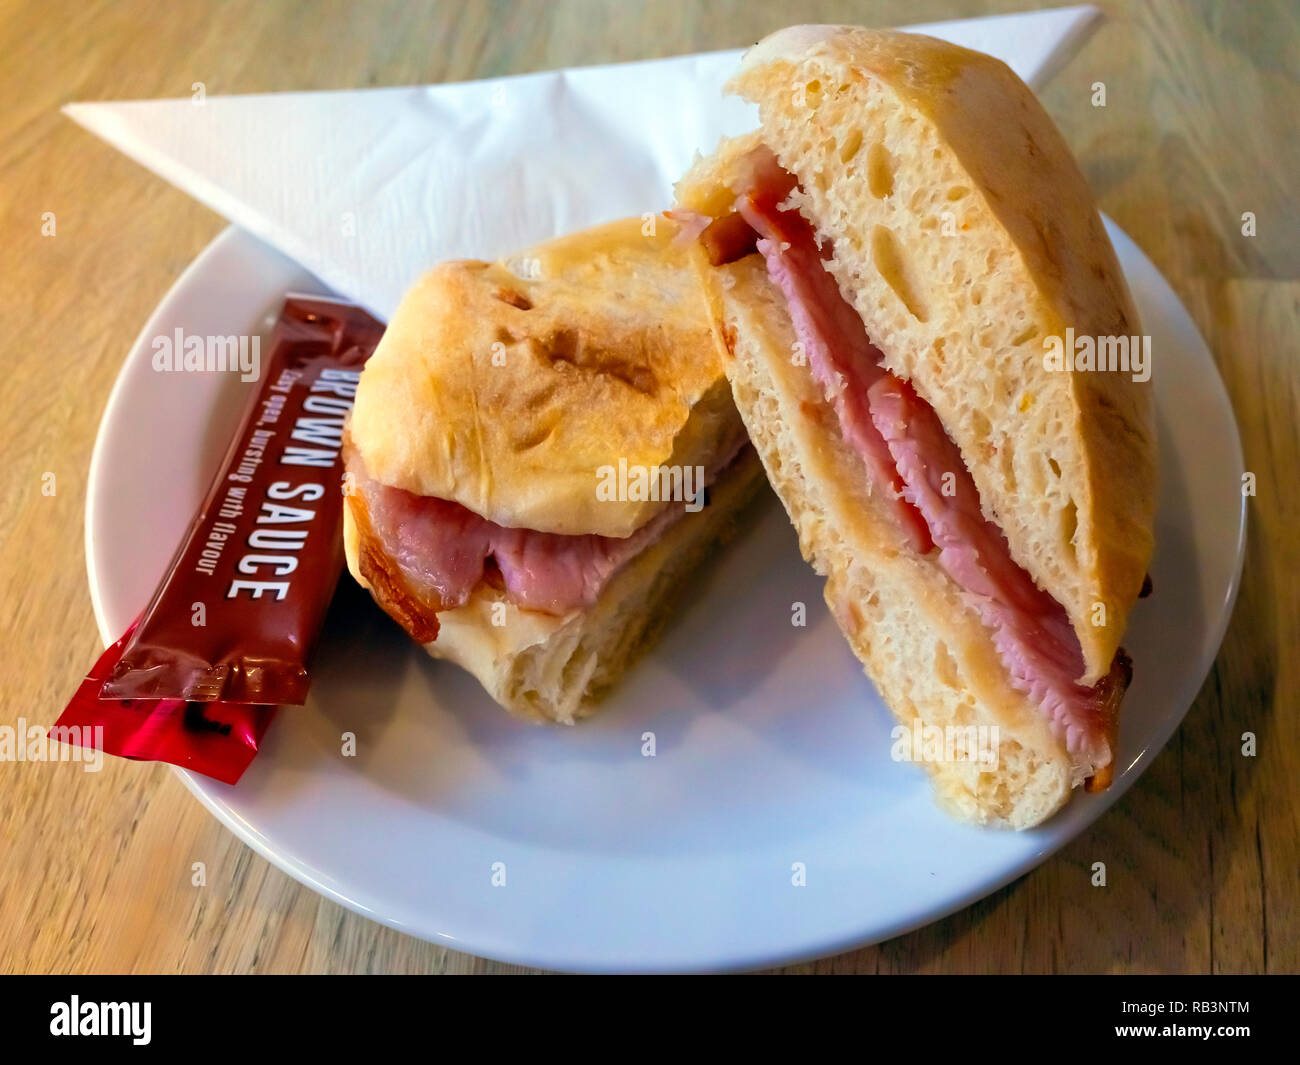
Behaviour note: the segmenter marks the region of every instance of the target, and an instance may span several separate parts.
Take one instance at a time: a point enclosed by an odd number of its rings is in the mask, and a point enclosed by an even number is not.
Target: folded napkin
[[[758,118],[752,106],[720,92],[742,53],[733,51],[539,73],[464,83],[385,89],[69,104],[63,110],[78,123],[195,198],[306,267],[332,288],[387,320],[405,288],[428,266],[446,258],[490,258],[580,227],[669,207],[674,183],[699,151],[710,152],[720,138],[755,128]],[[1032,86],[1039,87],[1076,49],[1100,17],[1096,7],[1084,6],[909,27],[1001,58]]]

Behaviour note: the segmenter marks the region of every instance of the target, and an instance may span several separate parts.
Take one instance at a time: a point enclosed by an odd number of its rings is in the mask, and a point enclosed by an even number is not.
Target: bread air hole
[[[1075,558],[1074,538],[1077,530],[1077,507],[1071,499],[1066,504],[1061,513],[1061,524],[1063,545],[1072,560]]]
[[[862,130],[854,129],[849,133],[839,151],[841,162],[847,164],[854,158],[860,149],[863,139]]]
[[[868,150],[867,168],[868,186],[871,194],[878,199],[883,199],[891,195],[894,189],[895,169],[895,161],[886,147],[880,142],[874,142]]]
[[[922,323],[928,321],[928,309],[912,280],[906,263],[893,232],[886,226],[878,225],[873,228],[872,243],[873,261],[881,276],[899,298],[913,318]]]
[[[946,644],[940,640],[935,649],[935,674],[940,681],[947,686],[954,689],[960,689],[957,665]]]
[[[971,412],[970,419],[974,434],[983,455],[986,459],[991,460],[996,452],[996,448],[989,440],[991,429],[991,424],[988,418],[977,410]]]
[[[501,286],[493,294],[494,298],[500,301],[522,310],[530,310],[533,306],[532,302],[523,294],[515,290]]]

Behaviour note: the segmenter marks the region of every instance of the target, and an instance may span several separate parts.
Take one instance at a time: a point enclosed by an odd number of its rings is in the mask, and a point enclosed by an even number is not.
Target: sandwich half
[[[1134,305],[1083,176],[1058,131],[1028,88],[1001,61],[923,36],[834,26],[800,26],[777,32],[749,51],[727,89],[758,104],[762,127],[700,160],[678,185],[678,218],[698,233],[695,254],[736,402],[772,483],[797,529],[803,554],[826,580],[825,600],[854,651],[908,735],[945,737],[938,758],[915,749],[907,756],[931,770],[939,803],[961,819],[1024,829],[1061,808],[1075,786],[1105,787],[1117,757],[1117,712],[1132,671],[1120,642],[1152,557],[1156,462],[1148,389],[1131,370],[1059,369],[1047,357],[1073,337],[1094,338],[1113,355],[1141,332]]]
[[[727,534],[738,509],[762,485],[762,471],[732,401],[697,280],[676,223],[664,216],[598,226],[494,262],[455,261],[433,268],[407,293],[361,376],[345,442],[345,547],[349,570],[384,610],[433,655],[469,670],[500,705],[529,719],[570,723],[588,713],[660,627],[686,574]]]

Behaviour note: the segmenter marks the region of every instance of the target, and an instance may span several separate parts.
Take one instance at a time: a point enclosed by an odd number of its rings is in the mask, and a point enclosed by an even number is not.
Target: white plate
[[[831,620],[783,512],[769,497],[740,541],[701,578],[662,642],[616,693],[604,714],[573,729],[537,728],[510,720],[461,670],[425,657],[345,578],[316,664],[313,699],[306,708],[283,710],[244,780],[235,788],[181,772],[188,787],[232,831],[288,874],[355,911],[412,934],[475,954],[542,967],[593,970],[672,970],[759,966],[834,952],[899,934],[967,905],[1042,862],[1118,800],[1175,731],[1213,662],[1235,598],[1244,548],[1241,448],[1231,409],[1210,354],[1172,290],[1132,242],[1112,224],[1111,233],[1153,343],[1162,469],[1153,597],[1138,606],[1125,642],[1137,666],[1122,718],[1119,771],[1108,793],[1077,797],[1049,824],[1021,835],[955,825],[935,809],[923,771],[889,760],[891,720]],[[103,418],[92,464],[87,510],[87,559],[97,621],[105,643],[117,637],[148,598],[198,503],[236,421],[246,386],[222,376],[153,372],[149,339],[177,328],[200,335],[264,330],[286,290],[321,290],[299,267],[240,231],[228,228],[186,271],[149,321],[126,361]],[[340,757],[340,735],[357,734],[358,757]],[[792,603],[807,603],[807,628],[791,626]],[[655,734],[656,756],[641,754],[646,731]],[[806,867],[806,887],[791,884],[797,862]],[[494,863],[504,863],[506,885],[492,885]]]

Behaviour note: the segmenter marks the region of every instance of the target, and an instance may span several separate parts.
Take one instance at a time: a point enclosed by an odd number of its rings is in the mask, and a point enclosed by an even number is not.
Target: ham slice
[[[567,535],[499,526],[451,500],[417,495],[370,479],[357,453],[349,452],[346,465],[353,482],[348,500],[359,535],[360,570],[387,611],[421,644],[435,640],[438,630],[437,613],[464,605],[479,584],[486,581],[504,590],[506,599],[520,608],[557,615],[593,606],[610,579],[628,562],[654,543],[686,513],[684,502],[666,506],[628,538],[593,535]],[[730,454],[723,454],[704,474],[704,486],[712,485],[749,445],[743,437]]]
[[[968,595],[993,639],[1014,686],[1027,694],[1046,712],[1068,749],[1096,765],[1107,765],[1118,700],[1128,684],[1128,660],[1117,654],[1107,678],[1091,689],[1075,682],[1085,669],[1081,646],[1063,607],[1013,561],[1003,531],[982,516],[978,491],[956,445],[950,440],[933,408],[918,397],[909,384],[888,373],[871,387],[868,400],[871,415],[890,449],[904,483],[904,496],[923,514],[938,551],[938,564]]]
[[[921,514],[901,494],[902,485],[886,443],[869,415],[867,397],[870,386],[888,374],[881,365],[882,353],[870,342],[860,317],[842,297],[834,279],[825,269],[810,225],[797,210],[781,211],[774,193],[747,193],[737,201],[738,213],[760,234],[755,246],[765,260],[770,277],[785,295],[793,324],[811,370],[837,414],[843,435],[867,466],[869,488],[887,501],[911,547],[921,554],[931,549],[931,539]]]
[[[819,249],[811,226],[796,209],[780,207],[795,182],[792,175],[774,176],[775,156],[761,148],[751,168],[756,179],[736,200],[736,210],[757,234],[756,248],[764,258],[770,278],[784,294],[795,330],[814,376],[835,411],[843,437],[864,462],[873,490],[883,492],[911,547],[922,555],[937,547],[937,561],[973,605],[992,637],[1012,684],[1039,705],[1070,752],[1099,768],[1111,762],[1118,703],[1131,677],[1131,663],[1121,650],[1106,677],[1092,689],[1076,683],[1085,670],[1081,646],[1064,609],[1014,561],[1002,530],[984,518],[974,480],[933,408],[882,365],[883,354],[871,343],[860,316],[843,297],[823,262],[832,254],[828,244]],[[744,247],[731,222],[726,230],[730,247]]]
[[[498,525],[449,500],[416,495],[369,479],[355,456],[349,463],[356,495],[363,499],[368,529],[409,597],[426,613],[432,614],[464,605],[482,580],[499,578],[509,601],[522,608],[560,615],[592,605],[611,576],[628,561],[656,540],[665,528],[685,513],[682,507],[666,507],[631,536],[623,539],[593,535],[564,535]]]

